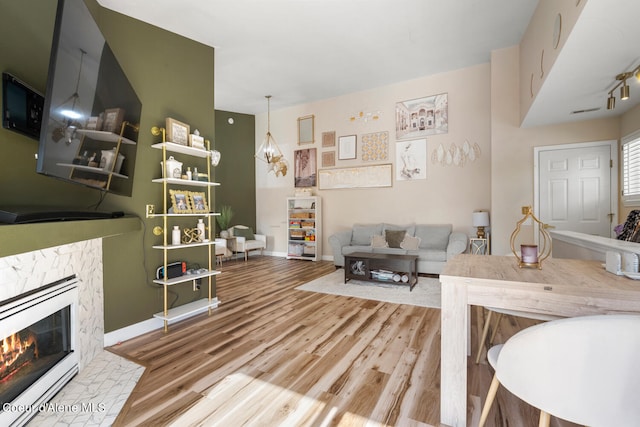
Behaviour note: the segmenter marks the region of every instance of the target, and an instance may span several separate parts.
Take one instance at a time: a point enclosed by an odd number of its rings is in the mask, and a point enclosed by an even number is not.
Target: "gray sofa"
[[[406,226],[401,226],[384,223],[377,224],[354,224],[351,230],[338,232],[330,236],[328,240],[333,252],[334,264],[339,267],[344,267],[345,260],[344,256],[356,252],[372,252],[396,254],[418,254],[418,273],[439,274],[442,270],[447,260],[458,254],[465,252],[468,246],[468,236],[460,232],[452,232],[452,224],[414,224]]]

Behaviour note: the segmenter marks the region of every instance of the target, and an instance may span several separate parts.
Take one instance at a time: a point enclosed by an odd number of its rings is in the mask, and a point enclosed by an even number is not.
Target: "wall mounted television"
[[[83,0],[59,0],[53,37],[38,155],[37,173],[104,191],[131,197],[137,148],[138,126],[140,121],[142,105],[135,91]]]
[[[39,93],[17,78],[9,73],[3,71],[2,79],[3,127],[17,132],[32,138],[39,140],[42,116],[44,104],[44,97]]]

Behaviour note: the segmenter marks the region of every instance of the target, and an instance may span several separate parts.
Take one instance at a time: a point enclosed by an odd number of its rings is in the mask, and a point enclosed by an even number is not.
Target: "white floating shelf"
[[[220,271],[216,270],[213,270],[202,273],[194,274],[185,274],[181,276],[170,279],[169,278],[166,282],[162,279],[158,279],[152,281],[155,283],[161,285],[165,285],[169,286],[181,283],[183,283],[208,277],[213,276],[220,274]]]
[[[160,178],[156,179],[153,179],[152,182],[157,183],[163,183],[183,185],[196,186],[207,187],[218,186],[221,184],[216,182],[203,181],[191,180],[175,178]]]
[[[80,129],[76,130],[77,133],[85,135],[91,139],[115,143],[119,141],[123,144],[132,145],[138,144],[134,141],[111,132],[94,130]]]
[[[153,248],[156,249],[165,249],[169,250],[174,249],[179,249],[195,247],[215,245],[216,244],[215,240],[211,240],[213,241],[194,243],[175,245],[154,245]],[[187,216],[190,214],[179,214],[176,216]],[[195,215],[190,215],[193,216]]]
[[[205,312],[210,308],[216,308],[219,304],[219,299],[213,298],[210,302],[208,298],[199,300],[168,310],[167,315],[162,312],[157,313],[152,316],[170,322],[180,320]]]
[[[162,143],[157,143],[152,145],[152,148],[161,149],[164,147],[167,151],[199,157],[204,158],[208,157],[210,155],[210,151],[183,145],[171,142],[166,142]]]

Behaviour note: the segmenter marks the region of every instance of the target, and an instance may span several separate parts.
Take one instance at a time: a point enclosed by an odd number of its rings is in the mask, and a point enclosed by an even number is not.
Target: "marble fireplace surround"
[[[78,318],[76,333],[79,368],[80,372],[98,355],[102,353],[104,346],[104,304],[102,239],[141,230],[141,220],[135,216],[126,216],[121,218],[100,220],[62,221],[46,223],[0,225],[0,302],[76,273],[80,281],[78,288],[79,293]]]
[[[79,278],[78,319],[75,325],[77,341],[76,346],[80,371],[92,361],[103,350],[104,340],[102,238],[97,238],[0,258],[0,301],[37,289],[50,283],[74,274]]]

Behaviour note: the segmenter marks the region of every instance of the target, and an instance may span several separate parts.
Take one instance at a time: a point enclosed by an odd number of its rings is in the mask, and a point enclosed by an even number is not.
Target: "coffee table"
[[[351,279],[382,283],[388,283],[400,285],[408,285],[411,292],[418,280],[417,271],[417,265],[418,255],[412,255],[391,254],[379,253],[355,252],[345,256],[345,284]],[[407,281],[400,280],[396,282],[392,277],[397,274],[401,277],[406,275]]]

